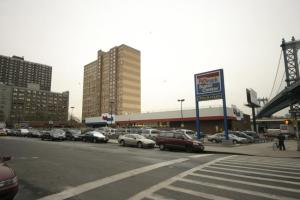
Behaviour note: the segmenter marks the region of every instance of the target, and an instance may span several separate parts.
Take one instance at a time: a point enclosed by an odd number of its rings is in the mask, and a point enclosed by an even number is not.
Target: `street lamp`
[[[109,104],[110,102],[110,121],[111,123],[110,124],[112,125],[113,118],[112,115],[112,107],[114,103],[114,101],[110,101]]]
[[[183,117],[182,104],[185,100],[186,99],[178,99],[178,103],[179,101],[181,105],[181,127],[184,127],[183,121]]]
[[[70,121],[72,125],[72,119],[73,109],[76,107],[71,106],[73,107],[69,107],[71,108],[71,112]]]

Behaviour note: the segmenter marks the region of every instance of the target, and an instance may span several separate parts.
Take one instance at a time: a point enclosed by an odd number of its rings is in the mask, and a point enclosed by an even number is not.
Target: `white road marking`
[[[293,165],[298,167],[300,166],[300,162],[299,161],[294,159],[280,158],[281,159],[275,158],[269,158],[271,157],[265,158],[247,158],[239,157],[239,158],[227,160],[230,161],[238,161],[245,162],[262,163],[274,165],[282,165],[289,166]]]
[[[210,169],[210,168],[222,170],[228,171],[239,172],[250,174],[266,175],[276,177],[287,178],[300,180],[300,177],[290,176],[281,175],[269,173],[255,172],[253,171],[241,170],[229,168],[224,168],[212,166],[207,167]]]
[[[202,169],[202,170],[198,172],[207,172],[223,175],[228,175],[234,177],[238,177],[252,179],[265,181],[269,181],[281,183],[291,184],[296,185],[300,185],[300,182],[287,181],[285,180],[275,179],[259,177],[250,176],[237,174],[235,173],[231,173],[221,172],[213,170]]]
[[[289,166],[281,165],[263,164],[265,163],[257,163],[242,161],[227,161],[226,159],[226,162],[220,162],[222,163],[231,164],[235,164],[252,165],[271,168],[276,168],[287,169],[300,171],[300,168],[298,167]]]
[[[143,173],[159,168],[174,164],[183,162],[189,160],[189,158],[179,158],[181,159],[177,159],[163,162],[143,167],[128,171],[122,173],[116,174],[112,176],[100,179],[80,185],[63,191],[56,194],[54,194],[40,198],[39,200],[61,200],[69,198],[80,194],[99,187],[124,179]],[[202,154],[202,157],[208,156],[212,154]]]
[[[199,174],[192,173],[191,175],[194,176],[206,178],[211,179],[217,180],[230,182],[234,183],[238,183],[241,184],[254,186],[259,187],[274,189],[279,190],[287,191],[296,193],[300,193],[300,190],[298,189],[294,189],[283,187],[276,186],[263,184],[250,182],[242,181],[231,179],[218,177],[214,176]]]
[[[260,169],[256,167],[251,167],[241,166],[237,166],[225,164],[221,164],[218,163],[213,166],[217,166],[230,167],[246,169],[261,170],[269,172],[281,173],[293,175],[300,175],[300,173],[298,172],[289,172],[280,170],[264,169]]]
[[[154,194],[149,197],[147,197],[148,199],[157,200],[175,200],[177,199],[170,198],[166,198],[162,196],[157,194]]]
[[[200,185],[215,188],[220,189],[227,190],[231,192],[235,192],[242,193],[255,196],[263,197],[271,199],[280,200],[298,200],[298,199],[286,197],[285,196],[273,195],[268,193],[264,193],[256,191],[254,191],[243,189],[239,189],[235,187],[231,187],[215,184],[210,183],[201,181],[202,182],[186,179],[180,179],[180,181],[186,182],[188,183]]]
[[[151,187],[146,190],[142,191],[131,197],[127,200],[139,200],[149,196],[149,197],[153,195],[152,194],[161,189],[166,187],[176,181],[188,175],[193,172],[204,168],[215,163],[220,161],[235,156],[229,156],[225,157],[219,158],[204,164],[191,169],[177,175],[171,178],[157,184]]]
[[[214,155],[212,154],[198,154],[200,155],[187,156],[191,158],[196,158],[203,157],[203,155]]]
[[[216,200],[214,199],[221,200],[231,200],[233,199],[222,197],[223,196],[219,196],[211,194],[200,192],[187,189],[179,188],[180,187],[170,186],[171,185],[167,186],[164,188],[171,190],[180,192],[188,194],[199,197],[203,197],[201,198]]]

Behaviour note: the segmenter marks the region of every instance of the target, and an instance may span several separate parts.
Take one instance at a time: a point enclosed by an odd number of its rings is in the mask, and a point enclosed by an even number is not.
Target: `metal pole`
[[[253,129],[257,134],[257,128],[256,121],[256,117],[255,114],[256,116],[255,112],[255,108],[252,104],[252,111],[253,125]]]
[[[185,126],[183,124],[183,116],[182,103],[186,100],[184,99],[178,99],[178,103],[179,101],[181,105],[181,127]]]
[[[225,90],[224,79],[224,74],[222,68],[220,71],[221,75],[221,79],[222,91],[223,107],[224,121],[224,125],[225,139],[228,140],[229,140],[228,131],[227,113],[226,100]]]
[[[197,138],[199,141],[201,137],[200,126],[200,118],[199,109],[199,105],[197,96],[197,92],[196,79],[196,74],[194,77],[195,93],[195,97],[196,113],[196,128],[197,134]]]

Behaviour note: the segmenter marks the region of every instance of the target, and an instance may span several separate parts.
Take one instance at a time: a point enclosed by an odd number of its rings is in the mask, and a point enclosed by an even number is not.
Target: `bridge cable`
[[[274,88],[278,73],[281,60],[282,56],[282,51],[283,53],[282,49],[280,55],[277,68],[275,77],[272,88],[271,92],[269,96],[269,100],[270,99],[273,92]]]
[[[278,94],[284,79],[285,75],[285,74],[284,72],[281,80],[281,82],[276,93],[276,96]]]

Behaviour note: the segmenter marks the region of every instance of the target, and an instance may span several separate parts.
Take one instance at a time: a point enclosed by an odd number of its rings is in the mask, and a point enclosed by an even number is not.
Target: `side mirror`
[[[11,160],[11,156],[6,156],[2,157],[2,160],[3,162]]]

